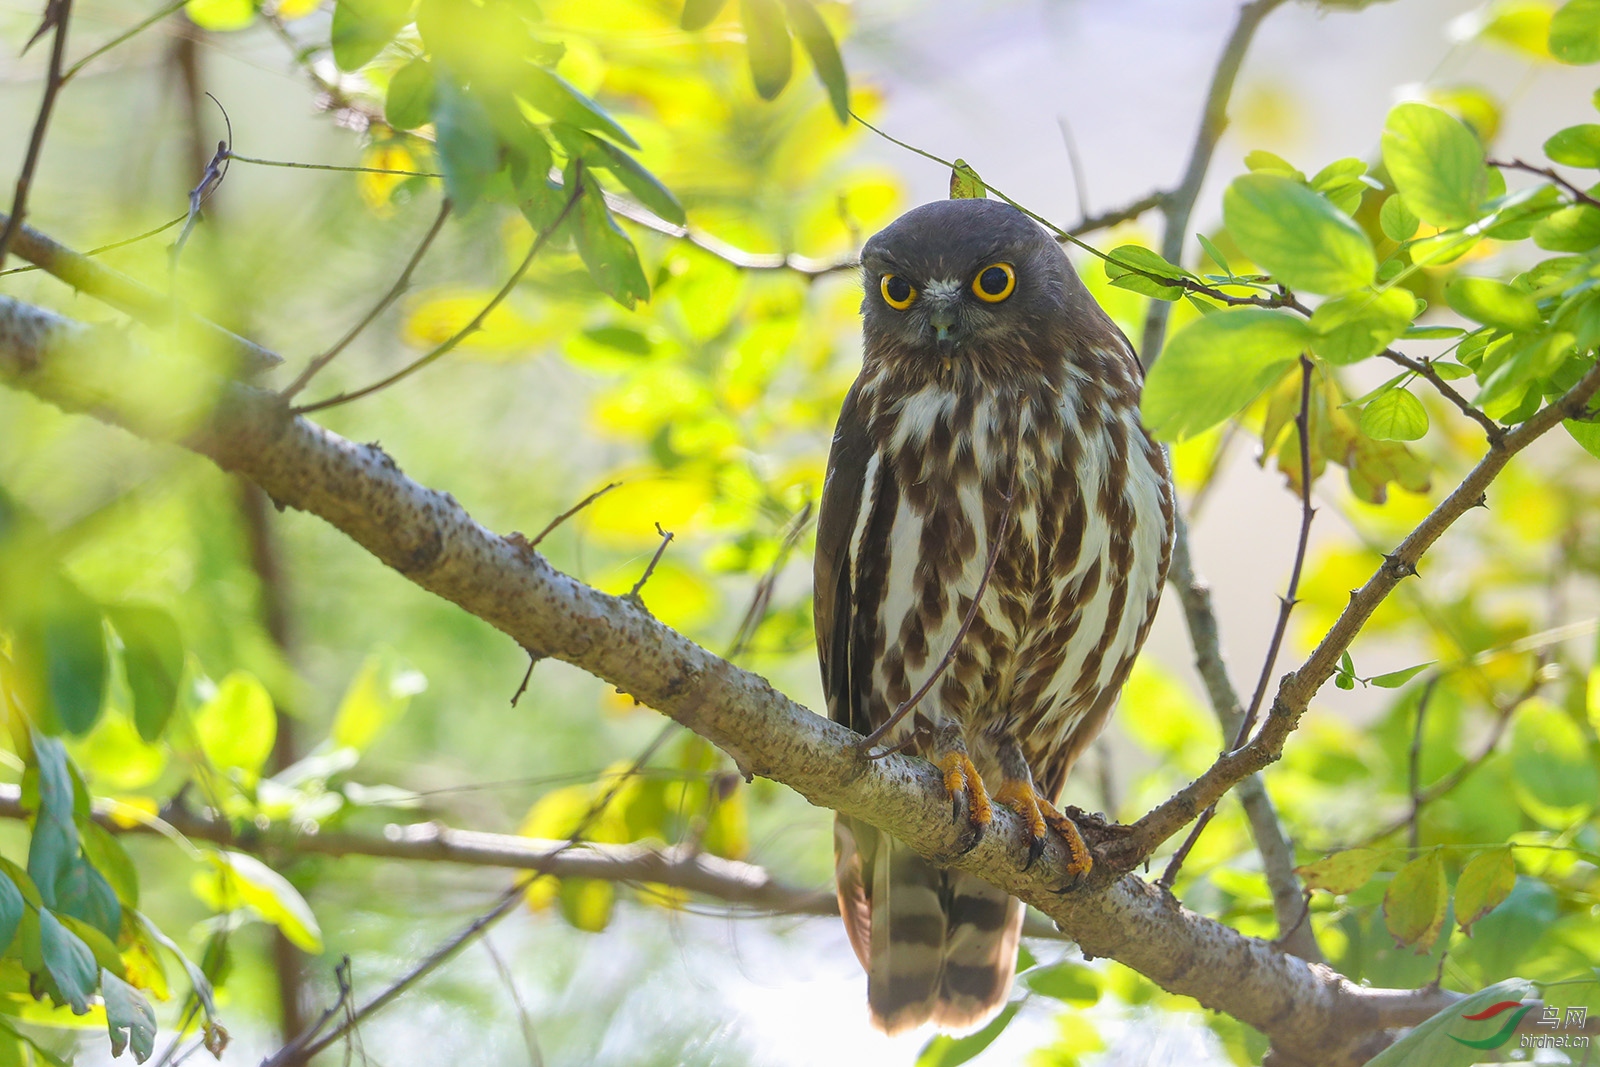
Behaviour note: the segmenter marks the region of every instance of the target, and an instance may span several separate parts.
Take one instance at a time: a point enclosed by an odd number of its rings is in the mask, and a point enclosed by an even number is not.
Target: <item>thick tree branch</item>
[[[745,771],[785,783],[815,804],[865,819],[921,851],[984,878],[1043,911],[1089,955],[1115,958],[1169,990],[1252,1025],[1270,1036],[1282,1062],[1339,1065],[1361,1063],[1385,1029],[1417,1023],[1451,1000],[1448,992],[1364,989],[1336,974],[1183,908],[1168,894],[1103,862],[1082,888],[1063,894],[1066,847],[1052,837],[1040,859],[1029,866],[1026,831],[1010,811],[997,811],[991,829],[972,850],[957,855],[962,828],[952,824],[940,774],[926,761],[898,755],[868,761],[858,754],[859,735],[792,702],[764,680],[713,655],[621,597],[606,595],[553,568],[543,557],[479,526],[452,497],[409,480],[382,448],[348,441],[288,412],[274,394],[237,383],[217,381],[218,401],[209,421],[197,427],[133,406],[124,390],[143,371],[141,353],[118,337],[0,297],[0,378],[70,411],[89,412],[148,436],[172,439],[257,482],[280,504],[317,514],[409,579],[501,629],[516,641],[586,670],[716,743]],[[1264,764],[1259,751],[1281,743],[1316,684],[1330,675],[1339,650],[1393,584],[1380,574],[1314,658],[1285,684],[1259,739],[1221,763],[1159,813],[1187,805],[1190,815],[1220,794],[1227,774],[1244,767],[1226,786]],[[1507,436],[1500,462],[1555,421],[1543,414]],[[1412,562],[1449,522],[1430,521],[1399,557]],[[1598,371],[1585,379],[1584,397],[1600,384]],[[1561,402],[1563,412],[1578,404],[1576,393]]]

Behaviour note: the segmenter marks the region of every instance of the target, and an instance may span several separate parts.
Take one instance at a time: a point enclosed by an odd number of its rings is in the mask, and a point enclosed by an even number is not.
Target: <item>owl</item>
[[[883,724],[921,688],[915,707],[881,741],[937,763],[968,842],[975,843],[999,802],[1017,811],[1033,839],[1030,863],[1052,830],[1065,839],[1073,878],[1087,872],[1093,860],[1075,825],[1055,808],[1072,765],[1103,727],[1152,622],[1169,565],[1175,498],[1164,457],[1139,420],[1141,369],[1129,342],[1087,292],[1058,243],[1020,211],[997,201],[969,199],[928,203],[902,216],[867,242],[862,255],[864,339],[863,369],[844,401],[831,448],[820,512],[814,571],[815,625],[828,714],[863,735]],[[1005,1004],[1013,979],[1023,911],[1019,901],[970,874],[945,869],[862,821],[839,815],[835,824],[836,888],[849,940],[868,976],[869,1013],[876,1027],[893,1034],[930,1021],[945,1029],[975,1028]]]

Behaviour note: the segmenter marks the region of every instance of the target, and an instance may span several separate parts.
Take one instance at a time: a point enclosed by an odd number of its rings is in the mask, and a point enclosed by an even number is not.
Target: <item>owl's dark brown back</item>
[[[942,724],[958,725],[984,778],[999,774],[997,752],[1020,749],[1043,796],[1056,800],[1075,759],[1102,728],[1152,620],[1170,557],[1173,498],[1164,458],[1138,421],[1139,365],[1125,338],[1088,294],[1055,241],[1016,209],[989,200],[932,203],[909,212],[868,242],[863,253],[865,347],[862,373],[846,398],[832,446],[820,514],[814,577],[815,624],[829,716],[865,734],[886,720],[957,646],[949,666],[889,743],[918,740]],[[945,871],[865,823],[840,817],[835,830],[836,875],[847,933],[868,975],[869,1007],[875,1024],[891,1033],[929,1021],[954,1030],[980,1025],[1004,1003],[1011,985],[1022,915],[1019,901],[967,874]],[[959,645],[956,633],[975,596],[980,602]]]

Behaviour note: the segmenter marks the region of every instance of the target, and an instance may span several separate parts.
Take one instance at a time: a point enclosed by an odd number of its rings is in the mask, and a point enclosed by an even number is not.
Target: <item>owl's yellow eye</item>
[[[973,280],[972,289],[975,295],[986,302],[997,303],[1007,299],[1015,289],[1016,280],[1014,271],[1011,265],[1006,263],[994,263],[981,270]]]
[[[901,277],[891,274],[884,274],[880,282],[880,291],[886,303],[896,310],[904,310],[913,303],[917,295],[917,290]]]

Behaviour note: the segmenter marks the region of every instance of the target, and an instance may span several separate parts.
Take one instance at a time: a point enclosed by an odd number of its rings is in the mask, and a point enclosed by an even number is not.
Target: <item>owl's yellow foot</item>
[[[1074,886],[1091,871],[1093,866],[1092,853],[1072,819],[1060,811],[1047,800],[1039,797],[1038,802],[1044,820],[1063,840],[1069,852],[1067,870]]]
[[[952,818],[960,821],[965,806],[965,817],[970,829],[970,838],[959,851],[965,852],[976,846],[993,817],[991,804],[977,769],[965,752],[957,750],[947,753],[938,760],[938,765],[943,773],[944,787],[952,802]]]
[[[1030,867],[1043,851],[1047,830],[1052,829],[1062,838],[1069,852],[1067,870],[1074,885],[1093,868],[1092,855],[1075,824],[1044,798],[1038,795],[1031,782],[1024,778],[1005,778],[993,800],[1014,810],[1023,820],[1029,834],[1029,854],[1026,866]]]

